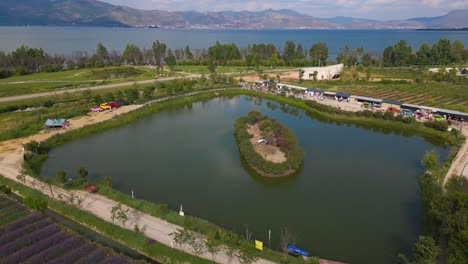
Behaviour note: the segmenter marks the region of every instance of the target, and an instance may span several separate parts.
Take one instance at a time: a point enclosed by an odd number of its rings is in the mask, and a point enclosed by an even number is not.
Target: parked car
[[[398,109],[393,107],[389,107],[387,110],[388,112],[395,113],[399,113],[399,110]]]
[[[432,120],[439,121],[443,121],[446,119],[444,117],[438,114],[434,114],[432,118],[434,119]]]
[[[105,103],[101,103],[100,106],[100,108],[104,109],[102,110],[107,110],[111,109],[111,106],[109,104]]]
[[[400,114],[403,115],[407,116],[411,116],[415,113],[413,111],[406,109],[402,109],[401,111],[400,109]]]
[[[422,113],[418,112],[416,112],[415,114],[414,112],[414,117],[418,119],[421,119],[425,117]]]
[[[90,110],[93,112],[100,112],[104,110],[100,107],[92,107]]]
[[[108,103],[108,105],[112,108],[117,108],[121,106],[119,103],[111,102],[113,103]]]

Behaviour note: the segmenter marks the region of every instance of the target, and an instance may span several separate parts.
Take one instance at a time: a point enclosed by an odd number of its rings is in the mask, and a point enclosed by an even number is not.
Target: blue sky
[[[192,10],[204,12],[211,11],[224,11],[229,10],[239,11],[243,10],[256,11],[268,9],[291,9],[317,17],[321,18],[339,16],[349,16],[382,20],[403,19],[416,17],[433,16],[443,15],[452,10],[457,9],[468,9],[468,0],[271,0],[267,1],[251,0],[146,0],[100,0],[109,3],[128,6],[141,9],[157,9],[171,11],[183,11]]]

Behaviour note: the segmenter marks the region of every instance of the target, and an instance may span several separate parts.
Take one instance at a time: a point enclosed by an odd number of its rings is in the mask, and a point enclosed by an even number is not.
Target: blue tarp
[[[49,119],[45,122],[44,126],[49,127],[62,127],[66,121],[66,119]]]

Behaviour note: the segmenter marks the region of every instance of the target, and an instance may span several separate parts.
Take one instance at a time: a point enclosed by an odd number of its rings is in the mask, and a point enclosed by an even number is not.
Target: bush
[[[8,195],[11,194],[11,188],[5,185],[0,185],[0,192],[2,192]]]
[[[47,200],[43,197],[38,195],[36,196],[26,196],[24,200],[24,204],[34,210],[43,211],[47,208]]]
[[[443,131],[447,131],[448,129],[448,125],[447,121],[435,121],[433,122],[426,122],[423,124],[427,127],[432,128],[436,130]]]

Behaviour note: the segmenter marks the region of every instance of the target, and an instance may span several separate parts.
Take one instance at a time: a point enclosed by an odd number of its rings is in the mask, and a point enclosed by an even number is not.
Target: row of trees
[[[325,66],[329,60],[329,51],[326,42],[317,42],[308,49],[288,39],[281,49],[272,44],[255,44],[242,48],[237,47],[235,43],[223,44],[218,42],[207,49],[191,49],[188,45],[184,48],[170,49],[165,43],[158,41],[153,42],[151,48],[141,48],[134,44],[128,44],[123,52],[109,51],[102,43],[98,43],[95,52],[91,54],[84,52],[75,52],[68,56],[47,54],[42,49],[32,48],[23,45],[10,53],[0,52],[0,79],[13,75],[21,75],[38,72],[50,72],[73,69],[127,64],[136,65],[155,65],[160,69],[165,65],[172,69],[177,65],[206,65],[213,72],[218,65],[255,67],[264,66],[274,67],[279,66]],[[349,66],[361,64],[367,67],[372,65],[385,67],[404,66],[415,64],[424,66],[429,65],[446,65],[468,61],[468,52],[461,41],[456,40],[452,43],[447,39],[441,39],[431,47],[427,44],[422,44],[417,52],[413,52],[412,48],[403,40],[386,48],[382,54],[366,51],[361,47],[353,49],[346,44],[340,50],[336,57],[336,62]]]
[[[434,43],[431,48],[427,43],[422,44],[416,52],[413,52],[412,48],[408,45],[406,41],[402,40],[395,44],[386,48],[383,53],[383,66],[387,67],[396,66],[406,66],[415,64],[423,66],[432,65],[446,65],[462,63],[468,61],[468,51],[460,40],[456,40],[452,43],[447,39],[440,39],[438,42]]]

